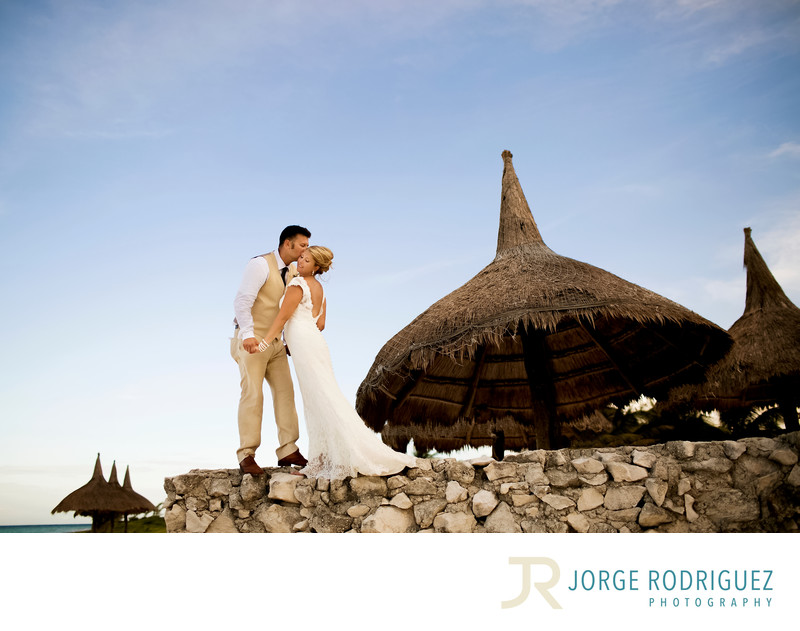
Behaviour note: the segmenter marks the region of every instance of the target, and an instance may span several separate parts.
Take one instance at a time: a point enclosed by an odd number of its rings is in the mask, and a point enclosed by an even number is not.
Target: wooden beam
[[[556,413],[555,392],[552,377],[552,371],[549,364],[545,332],[536,330],[528,332],[522,325],[519,329],[525,356],[525,364],[532,401],[531,407],[534,415],[534,423],[537,449],[550,449],[553,442],[553,426],[556,420]]]
[[[471,416],[481,372],[487,352],[487,345],[485,344],[479,348],[475,361],[475,367],[464,404],[460,413],[460,417],[467,418]]]
[[[631,398],[637,398],[642,395],[644,390],[643,386],[636,377],[628,374],[628,366],[623,366],[623,362],[599,332],[591,330],[580,321],[580,325],[583,330],[595,343],[597,347],[601,349],[608,359],[631,389],[637,395]]]
[[[392,401],[387,413],[387,418],[391,420],[393,414],[407,399],[413,389],[416,385],[418,380],[422,373],[422,370],[412,370],[407,380],[398,392],[395,399]]]

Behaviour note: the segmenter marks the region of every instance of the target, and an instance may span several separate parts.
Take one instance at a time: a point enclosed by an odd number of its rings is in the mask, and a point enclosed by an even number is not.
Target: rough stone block
[[[309,520],[309,526],[311,530],[320,533],[342,533],[348,531],[352,526],[353,520],[351,516],[337,514],[330,510],[324,509],[318,506]]]
[[[324,492],[323,493],[322,498],[325,503],[333,502],[334,503],[339,503],[347,501],[350,497],[350,487],[345,480],[331,480],[327,497],[329,501],[327,501]]]
[[[740,439],[747,447],[748,454],[755,457],[768,457],[779,445],[775,440],[765,437],[749,437],[749,438]]]
[[[632,454],[632,460],[633,464],[639,466],[651,469],[658,459],[657,455],[651,452],[634,450]]]
[[[583,533],[588,533],[591,525],[588,519],[580,513],[570,513],[567,517],[567,522],[576,532]]]
[[[408,477],[401,475],[396,475],[391,477],[387,481],[387,488],[391,491],[402,487],[408,484],[410,481]]]
[[[572,500],[564,496],[556,494],[548,494],[541,498],[541,501],[547,504],[557,510],[561,510],[575,506],[575,502]]]
[[[775,450],[770,454],[769,459],[785,466],[789,466],[797,464],[798,460],[798,456],[795,451],[787,447],[783,447]]]
[[[475,516],[479,518],[489,515],[498,503],[498,500],[494,493],[486,490],[481,490],[473,497],[472,506],[472,510]]]
[[[570,461],[578,473],[585,474],[597,474],[603,472],[605,468],[602,462],[593,458],[583,457]]]
[[[586,484],[593,486],[600,486],[605,484],[609,480],[607,473],[603,472],[596,474],[590,474],[580,475],[579,479]]]
[[[641,509],[637,507],[611,511],[606,512],[606,517],[609,523],[615,526],[617,529],[630,522],[636,522]]]
[[[521,470],[524,471],[524,480],[531,486],[538,486],[549,485],[549,479],[545,473],[542,465],[538,463],[533,463],[529,464],[521,465]]]
[[[576,487],[580,485],[580,481],[577,472],[573,471],[564,471],[557,469],[552,469],[547,471],[547,477],[549,478],[551,486],[563,488],[568,487]]]
[[[786,482],[793,486],[800,486],[800,465],[795,465],[790,473],[786,478]]]
[[[465,462],[453,461],[447,463],[445,467],[445,473],[448,480],[457,482],[462,484],[469,485],[475,477],[475,470],[473,466]]]
[[[684,471],[693,472],[702,471],[716,473],[725,473],[733,468],[733,462],[726,458],[709,458],[709,459],[698,461],[687,461],[682,463],[681,466]]]
[[[645,487],[648,493],[657,506],[661,507],[663,505],[668,489],[668,485],[665,481],[654,478],[647,478],[645,481]]]
[[[512,491],[528,491],[528,484],[524,482],[507,482],[500,485],[500,494],[505,495]]]
[[[230,479],[213,478],[209,478],[206,480],[206,484],[207,495],[210,497],[228,497],[232,490],[232,484]]]
[[[393,497],[391,501],[388,502],[388,504],[404,510],[408,509],[413,507],[413,503],[410,499],[405,493],[402,492],[397,495]]]
[[[262,504],[254,513],[253,518],[262,524],[266,532],[273,533],[290,533],[294,524],[301,521],[300,509],[296,506],[287,506],[276,504]]]
[[[408,484],[403,487],[403,491],[408,495],[435,495],[438,490],[436,484],[431,480],[424,478],[419,478],[409,482]]]
[[[521,533],[522,531],[520,526],[515,519],[507,503],[501,501],[492,512],[485,520],[485,528],[487,533]]]
[[[503,478],[517,477],[517,465],[509,462],[494,462],[486,467],[485,467],[484,471],[489,481],[494,481]]]
[[[177,532],[185,530],[186,520],[186,512],[184,508],[178,504],[174,504],[169,510],[165,512],[165,517],[166,527],[168,532]]]
[[[264,497],[266,493],[266,476],[260,475],[255,477],[249,474],[245,474],[242,478],[240,486],[240,497],[244,502],[249,503]]]
[[[684,495],[686,518],[690,523],[694,522],[698,519],[699,515],[693,508],[695,500],[693,496],[687,494]]]
[[[514,507],[519,507],[519,508],[527,506],[530,504],[538,501],[537,497],[533,495],[527,495],[515,494],[511,496],[512,503]]]
[[[450,481],[447,485],[445,494],[445,498],[448,503],[454,503],[464,501],[468,499],[468,491],[456,481]]]
[[[649,476],[647,469],[634,465],[625,463],[609,462],[606,466],[614,481],[619,482],[634,482],[644,479]]]
[[[699,512],[717,525],[725,526],[732,523],[753,521],[760,518],[760,506],[757,499],[746,495],[738,489],[719,489],[702,494],[697,498],[696,503]]]
[[[545,469],[548,469],[561,467],[567,464],[568,460],[563,450],[557,451],[547,451],[546,454],[545,465]]]
[[[674,517],[666,510],[647,501],[642,508],[638,518],[638,522],[640,526],[647,528],[655,527],[667,523],[674,521]]]
[[[414,532],[417,528],[413,515],[412,510],[403,510],[393,506],[381,506],[374,513],[363,520],[361,527],[361,532],[368,533],[405,533]]]
[[[429,528],[433,523],[434,519],[447,505],[447,500],[440,498],[436,498],[430,500],[424,501],[414,505],[413,510],[414,515],[417,525],[421,528]]]
[[[382,496],[388,492],[388,488],[386,480],[379,476],[358,476],[350,480],[350,487],[357,497],[361,497],[373,495]]]
[[[316,504],[321,494],[308,485],[304,485],[300,486],[299,483],[294,492],[295,498],[305,507],[310,507]]]
[[[696,443],[685,441],[671,441],[666,444],[667,450],[672,456],[679,460],[685,460],[693,457],[696,449]]]
[[[723,441],[722,445],[726,456],[730,459],[735,461],[747,450],[747,446],[743,443],[736,441]]]
[[[362,504],[358,504],[348,508],[347,513],[350,517],[355,518],[362,517],[368,514],[370,510],[369,506]]]
[[[204,496],[189,496],[185,498],[185,506],[188,511],[199,512],[208,509],[208,499]]]
[[[585,511],[592,510],[604,504],[604,495],[594,488],[588,488],[583,490],[577,504],[578,511]]]
[[[186,531],[190,533],[205,533],[209,526],[215,519],[209,514],[198,515],[193,511],[190,510],[186,512]]]
[[[300,503],[295,494],[297,483],[302,479],[298,476],[287,473],[274,473],[269,480],[269,492],[268,497],[269,499],[282,501],[290,503]]]
[[[477,522],[472,514],[468,513],[440,513],[435,517],[433,525],[435,532],[440,533],[469,533],[474,532],[477,526]]]
[[[172,478],[175,494],[183,496],[206,496],[206,490],[205,483],[206,475],[199,473],[190,473],[179,475]]]
[[[208,533],[237,533],[239,532],[235,524],[234,519],[229,509],[227,509],[214,519],[214,520],[208,527],[205,532]]]
[[[604,506],[609,510],[615,511],[634,507],[640,501],[646,490],[644,486],[623,486],[621,487],[615,487],[608,489],[604,497]]]

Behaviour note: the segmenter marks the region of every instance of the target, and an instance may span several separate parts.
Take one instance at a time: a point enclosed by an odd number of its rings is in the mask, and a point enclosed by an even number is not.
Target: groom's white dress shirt
[[[247,263],[241,284],[234,300],[235,323],[239,326],[238,333],[241,340],[255,337],[253,317],[251,311],[257,295],[261,288],[268,279],[269,275],[269,266],[264,256],[256,256]],[[277,249],[274,253],[279,271],[289,266],[281,258]]]

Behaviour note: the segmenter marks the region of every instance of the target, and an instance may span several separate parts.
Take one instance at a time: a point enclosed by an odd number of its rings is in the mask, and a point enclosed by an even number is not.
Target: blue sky
[[[326,333],[340,385],[351,400],[382,344],[433,302],[467,281],[495,257],[503,150],[508,149],[546,243],[558,253],[591,263],[679,302],[727,329],[744,307],[743,232],[745,225],[790,299],[800,301],[800,3],[794,1],[637,0],[373,1],[248,1],[40,2],[4,0],[0,2],[0,383],[0,524],[67,522],[72,515],[49,516],[64,495],[88,481],[98,451],[107,475],[114,459],[122,472],[130,464],[135,489],[157,503],[163,498],[162,478],[196,468],[235,467],[238,372],[228,353],[233,300],[247,258],[273,249],[283,225],[297,222],[312,230],[312,242],[330,247],[336,255],[326,288],[330,300]],[[271,467],[276,444],[272,419],[267,415],[259,461]]]

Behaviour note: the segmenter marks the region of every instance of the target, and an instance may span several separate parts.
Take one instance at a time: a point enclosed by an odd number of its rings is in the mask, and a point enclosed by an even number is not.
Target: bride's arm
[[[298,306],[304,293],[300,287],[294,285],[287,288],[284,296],[282,305],[272,325],[259,345],[259,350],[264,351],[268,345],[274,341],[279,335],[286,323]]]

